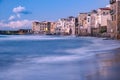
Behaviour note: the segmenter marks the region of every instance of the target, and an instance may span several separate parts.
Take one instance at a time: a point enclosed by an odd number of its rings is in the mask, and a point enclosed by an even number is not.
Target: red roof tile
[[[98,9],[105,10],[112,10],[109,8],[100,8]]]

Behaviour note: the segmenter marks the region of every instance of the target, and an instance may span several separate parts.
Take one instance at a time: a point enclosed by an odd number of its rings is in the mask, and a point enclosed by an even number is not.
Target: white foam
[[[103,51],[110,50],[118,48],[120,48],[119,42],[120,44],[120,42],[115,40],[108,40],[98,39],[94,39],[92,40],[93,44],[90,44],[90,45],[79,48],[74,49],[70,49],[64,50],[65,52],[75,54],[84,55],[88,54],[99,51]]]
[[[55,62],[53,63],[58,62],[63,62],[70,61],[74,61],[78,60],[83,59],[86,57],[88,57],[92,55],[98,54],[99,51],[101,54],[102,50],[103,52],[107,50],[110,50],[115,49],[120,47],[119,43],[120,43],[119,41],[113,40],[105,40],[98,38],[83,38],[86,39],[90,39],[91,42],[92,40],[92,44],[87,45],[89,46],[85,46],[78,48],[73,49],[59,50],[62,52],[69,53],[72,55],[60,56],[55,56],[41,57],[36,57],[31,59],[30,57],[30,61],[37,63],[50,63]],[[98,53],[95,53],[96,52]]]
[[[69,36],[71,37],[67,36],[69,37],[57,37],[47,36],[33,35],[6,35],[5,37],[1,37],[0,39],[1,41],[6,40],[54,40],[65,39],[69,39],[74,37]]]
[[[79,48],[62,50],[57,50],[59,51],[71,54],[72,55],[60,56],[54,56],[40,57],[28,58],[28,61],[36,63],[46,63],[57,62],[72,61],[82,59],[82,58],[96,54],[95,51],[99,51],[110,50],[117,48],[119,48],[120,47],[119,43],[120,43],[119,41],[111,40],[105,40],[98,38],[92,38],[90,37],[86,38],[83,37],[79,39],[88,40],[92,42],[93,43],[86,46],[83,46]],[[6,38],[0,38],[0,40],[53,40],[66,39],[70,39],[75,37],[57,37],[45,36],[33,35],[29,36],[21,35],[23,36],[19,35],[21,36],[16,35],[18,36],[6,36]]]
[[[72,56],[55,56],[41,57],[37,57],[28,59],[31,61],[29,62],[38,63],[50,63],[60,62],[64,62],[68,61],[66,62],[70,61],[79,60],[80,58],[81,57],[74,55],[70,55]]]

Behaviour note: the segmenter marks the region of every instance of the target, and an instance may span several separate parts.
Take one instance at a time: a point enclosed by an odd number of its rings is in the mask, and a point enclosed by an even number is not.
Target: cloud
[[[17,28],[17,29],[20,28],[30,28],[31,27],[32,19],[31,21],[29,20],[18,20],[16,21],[11,21],[7,23],[1,21],[0,23],[0,27],[4,27]]]
[[[28,19],[24,20],[20,20],[19,18],[21,18],[21,14],[31,14],[31,12],[27,11],[25,7],[19,6],[15,8],[13,8],[13,12],[16,13],[12,15],[7,19],[9,20],[1,21],[0,22],[0,29],[16,29],[27,28],[31,28],[31,25],[33,24],[30,24],[34,21],[32,20],[26,20]]]
[[[15,8],[13,8],[13,12],[16,13],[21,13],[25,11],[26,10],[25,7],[19,6]]]
[[[31,22],[32,21],[26,20],[22,20],[24,21],[12,21],[8,23],[8,27],[16,28],[16,27],[18,28],[21,27],[19,28],[24,27],[30,26]]]
[[[110,5],[107,5],[105,6],[110,8]]]
[[[26,10],[26,8],[22,6],[20,6],[13,8],[12,12],[13,11],[15,13],[14,17],[12,16],[10,16],[9,20],[13,20],[13,18],[21,18],[21,14],[26,14],[24,15],[28,14],[31,14],[31,12]]]
[[[21,6],[17,6],[19,7],[13,8],[13,12],[17,14],[31,14],[31,12],[26,10],[26,8]]]
[[[16,17],[12,15],[13,16],[10,16],[8,20],[14,20]]]

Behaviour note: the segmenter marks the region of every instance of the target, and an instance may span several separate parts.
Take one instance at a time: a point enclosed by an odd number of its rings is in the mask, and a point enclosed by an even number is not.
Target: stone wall
[[[108,23],[107,30],[108,35],[112,38],[116,38],[116,21],[114,21],[108,20],[107,23]]]
[[[99,31],[100,31],[99,28],[91,28],[91,36],[95,36],[99,37],[100,36]]]

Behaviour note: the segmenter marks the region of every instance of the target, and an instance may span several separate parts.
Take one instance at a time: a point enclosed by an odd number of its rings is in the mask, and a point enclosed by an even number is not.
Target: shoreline
[[[4,35],[10,36],[8,35],[10,35],[14,36],[13,35],[17,36],[22,35],[27,35],[31,36],[35,35],[36,37],[36,35],[41,36],[68,36],[81,37],[90,37],[101,38],[105,38],[102,40],[118,40],[120,39],[116,39],[108,37],[95,36],[83,36],[71,35],[52,35],[40,34],[0,34],[1,35],[5,36]]]
[[[83,63],[83,65],[88,65],[88,66],[92,65],[93,66],[89,68],[87,74],[86,72],[85,77],[86,79],[84,80],[120,80],[120,75],[119,77],[120,71],[120,48],[116,48],[118,49],[111,50],[106,52],[107,53],[97,54],[95,55],[89,59],[87,59],[86,61],[82,61],[86,63]]]

